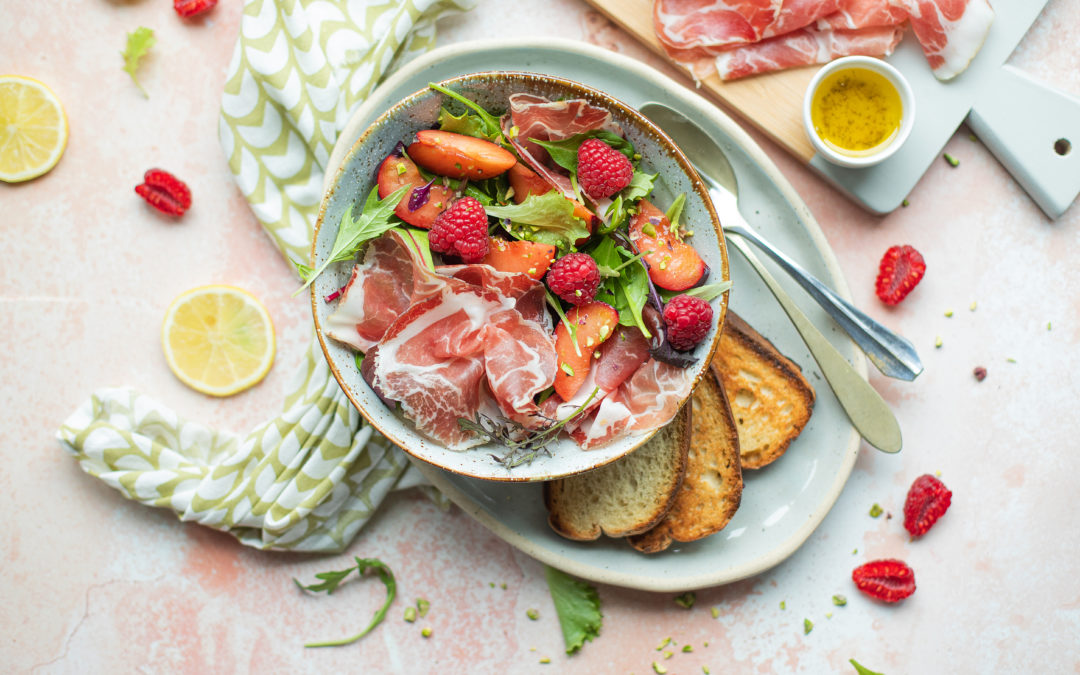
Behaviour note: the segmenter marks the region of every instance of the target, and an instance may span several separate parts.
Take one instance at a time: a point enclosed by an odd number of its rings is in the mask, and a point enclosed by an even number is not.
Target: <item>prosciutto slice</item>
[[[853,30],[865,28],[902,25],[908,18],[908,10],[903,0],[840,0],[838,10],[818,21],[817,28],[825,30]]]
[[[775,22],[783,4],[782,0],[655,0],[653,7],[654,24],[658,38],[665,47],[684,50],[696,48],[730,47],[755,42],[761,39],[767,28]]]
[[[371,242],[366,249],[362,262],[354,266],[349,280],[342,292],[337,309],[326,319],[327,335],[364,353],[377,344],[391,324],[412,305],[414,266],[408,250],[393,238],[382,237]]]
[[[912,27],[935,76],[940,80],[948,80],[954,78],[966,69],[984,43],[994,18],[994,12],[987,0],[903,0],[907,7]]]
[[[720,78],[729,80],[792,67],[825,63],[841,56],[856,55],[881,56],[890,54],[898,43],[903,33],[900,27],[888,26],[850,31],[836,31],[808,28],[723,53],[715,57],[715,66]]]

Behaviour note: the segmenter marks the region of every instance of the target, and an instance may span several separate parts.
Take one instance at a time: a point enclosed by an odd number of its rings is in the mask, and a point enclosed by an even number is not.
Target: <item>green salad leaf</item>
[[[505,143],[501,128],[499,118],[493,115],[473,101],[436,83],[429,83],[430,88],[458,101],[474,112],[478,122],[469,121],[460,123],[474,129],[473,124],[480,126],[475,127],[482,135],[477,136],[498,143]],[[440,113],[440,125],[443,117]],[[466,133],[461,130],[457,133]]]
[[[369,569],[375,573],[386,588],[386,597],[382,606],[376,611],[370,623],[356,635],[345,638],[304,644],[309,648],[347,645],[360,639],[382,622],[396,595],[396,581],[392,572],[386,564],[377,559],[364,559],[355,557],[357,565],[344,570],[324,572],[314,575],[322,582],[317,584],[305,585],[294,578],[294,583],[302,590],[313,592],[325,592],[329,595],[333,593],[344,580],[355,570],[361,578]]]
[[[332,250],[326,261],[306,278],[304,284],[293,294],[295,295],[311,284],[331,263],[353,259],[366,242],[379,236],[401,223],[394,216],[394,209],[407,192],[411,189],[411,185],[405,185],[383,199],[378,199],[377,187],[372,189],[366,200],[361,215],[355,219],[352,215],[353,204],[348,207],[342,217]]]
[[[849,659],[849,661],[855,669],[859,675],[883,675],[881,672],[872,671],[864,666],[863,666],[853,659]]]
[[[140,25],[135,31],[127,34],[127,41],[125,49],[121,52],[125,63],[123,70],[128,73],[132,80],[147,99],[148,94],[138,81],[136,71],[140,61],[156,43],[153,30]]]
[[[618,311],[620,325],[637,326],[648,340],[653,336],[643,321],[642,310],[648,302],[649,288],[647,273],[643,265],[636,262],[637,256],[616,244],[610,237],[605,237],[591,254],[600,269],[603,280],[595,298],[608,303]]]
[[[651,174],[635,169],[630,184],[616,195],[605,213],[607,224],[600,229],[600,233],[610,233],[623,226],[628,220],[632,210],[637,202],[651,193],[659,173]]]
[[[589,237],[590,233],[584,221],[574,215],[575,205],[556,190],[552,190],[541,195],[531,194],[521,204],[493,205],[485,206],[486,213],[501,220],[510,219],[508,231],[517,238],[556,246],[567,251],[577,240]]]
[[[682,291],[671,291],[661,290],[660,295],[665,302],[669,301],[677,295],[688,295],[700,298],[708,302],[718,297],[728,290],[732,287],[732,282],[729,280],[696,287]]]
[[[440,130],[457,133],[482,139],[497,142],[501,135],[501,130],[492,136],[488,123],[476,113],[465,112],[460,115],[455,116],[445,108],[441,108],[438,119]]]
[[[582,647],[585,641],[590,641],[599,635],[603,619],[598,592],[593,586],[550,567],[545,567],[545,574],[563,634],[567,654],[574,653]]]
[[[635,160],[635,149],[629,141],[610,131],[599,129],[575,135],[561,141],[544,141],[530,138],[529,140],[547,150],[553,161],[560,166],[576,175],[577,157],[578,149],[582,143],[590,138],[597,138],[605,142],[614,149],[622,153],[629,159]]]

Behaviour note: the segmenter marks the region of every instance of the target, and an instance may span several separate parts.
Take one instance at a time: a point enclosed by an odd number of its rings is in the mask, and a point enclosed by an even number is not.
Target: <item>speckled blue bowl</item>
[[[645,443],[653,434],[629,436],[592,450],[584,451],[566,437],[550,444],[551,456],[539,456],[530,463],[507,470],[490,456],[505,452],[497,446],[482,446],[465,451],[453,451],[419,433],[409,420],[384,405],[364,381],[355,364],[354,351],[324,335],[325,321],[336,305],[322,300],[346,282],[353,264],[346,262],[330,266],[311,286],[312,309],[318,338],[333,374],[350,400],[371,424],[410,455],[452,472],[482,479],[502,481],[543,481],[584,472],[615,460]],[[504,112],[510,94],[524,92],[551,98],[583,98],[610,111],[642,157],[643,170],[660,173],[651,200],[665,209],[680,192],[687,195],[683,218],[695,231],[692,243],[711,270],[710,283],[729,279],[728,258],[719,222],[703,184],[683,154],[658,127],[624,103],[593,88],[566,79],[533,73],[500,71],[469,74],[439,83],[468,97],[495,114]],[[400,140],[408,142],[417,131],[433,127],[443,104],[458,112],[459,105],[433,89],[424,89],[404,98],[384,113],[360,135],[332,180],[322,202],[311,257],[312,266],[319,266],[329,255],[342,214],[350,204],[361,203],[373,187],[376,168]],[[715,323],[696,353],[701,359],[690,369],[696,385],[718,344],[729,296],[727,292],[712,302]]]

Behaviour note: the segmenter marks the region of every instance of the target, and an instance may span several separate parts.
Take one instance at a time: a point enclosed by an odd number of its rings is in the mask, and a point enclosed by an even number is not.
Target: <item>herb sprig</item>
[[[366,559],[355,557],[357,565],[343,570],[317,573],[315,578],[322,579],[321,583],[305,585],[294,577],[293,582],[302,590],[312,592],[324,592],[331,595],[338,587],[354,570],[362,577],[366,571],[371,570],[375,573],[386,588],[386,598],[382,606],[377,610],[368,626],[352,637],[304,644],[309,648],[341,646],[353,643],[366,635],[384,620],[386,614],[396,595],[396,581],[392,572],[386,564],[377,559]]]
[[[494,460],[508,469],[530,463],[541,453],[551,456],[547,446],[567,423],[582,414],[599,391],[597,386],[589,396],[571,415],[560,421],[546,418],[552,423],[539,430],[530,433],[521,423],[503,418],[495,419],[477,411],[475,419],[458,418],[458,424],[461,429],[474,432],[489,441],[505,446],[509,451],[504,456],[490,455]]]

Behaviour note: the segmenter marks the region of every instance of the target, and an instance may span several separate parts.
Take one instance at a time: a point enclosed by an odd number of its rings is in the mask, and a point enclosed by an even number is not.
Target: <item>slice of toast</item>
[[[723,529],[734,515],[741,501],[743,483],[740,465],[738,438],[734,419],[718,377],[710,370],[706,370],[692,397],[692,431],[686,476],[670,511],[657,526],[641,534],[627,537],[629,544],[643,553],[655,553],[665,550],[674,542],[688,542],[698,540]]]
[[[728,310],[720,343],[711,365],[724,387],[734,416],[738,433],[742,469],[762,468],[780,457],[809,421],[815,401],[815,392],[798,365],[780,353],[773,345],[733,312]]]
[[[575,540],[596,540],[602,533],[610,537],[623,537],[649,530],[667,514],[683,481],[686,470],[691,427],[691,406],[685,404],[675,418],[644,445],[623,458],[586,473],[545,483],[543,491],[545,504],[549,512],[549,524],[561,536]]]

